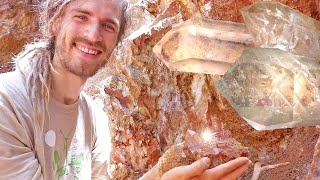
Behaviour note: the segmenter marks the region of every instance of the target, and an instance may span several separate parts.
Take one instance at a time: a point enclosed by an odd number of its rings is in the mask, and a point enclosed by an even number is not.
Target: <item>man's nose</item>
[[[100,28],[100,24],[96,23],[92,24],[90,24],[86,29],[84,33],[84,36],[89,40],[93,42],[101,42],[103,38],[102,35],[101,29]]]

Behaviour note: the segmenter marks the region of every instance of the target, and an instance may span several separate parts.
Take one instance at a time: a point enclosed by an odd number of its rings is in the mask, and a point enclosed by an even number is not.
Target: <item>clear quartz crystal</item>
[[[202,141],[199,135],[195,132],[191,130],[188,130],[186,134],[185,141],[185,146],[187,146],[191,153],[194,153],[199,151],[203,145]]]
[[[297,55],[301,55],[311,57],[320,60],[320,22],[289,7],[278,2],[259,2],[241,9],[241,13],[244,19],[246,25],[249,31],[254,38],[255,47],[274,48],[278,48],[282,50],[290,52]]]
[[[240,56],[244,49],[253,46],[252,38],[244,24],[224,21],[220,21],[198,18],[193,18],[175,27],[171,30],[154,46],[153,51],[162,62],[171,70],[200,73],[216,74],[223,75],[228,69]]]
[[[288,52],[273,48],[253,48],[245,51],[239,59],[220,80],[215,85],[218,90],[229,102],[238,113],[251,125],[258,130],[264,130],[320,125],[320,66],[315,59],[294,55]]]
[[[191,130],[188,130],[185,137],[184,147],[186,148],[186,155],[191,158],[196,159],[203,157],[208,157],[215,161],[213,164],[219,164],[219,160],[221,160],[220,163],[222,163],[222,161],[226,162],[237,157],[248,156],[248,148],[242,146],[236,139],[229,137],[231,136],[228,131],[218,132],[208,132],[206,128],[202,133],[206,132],[205,133],[211,137],[210,139],[205,138],[199,134]]]

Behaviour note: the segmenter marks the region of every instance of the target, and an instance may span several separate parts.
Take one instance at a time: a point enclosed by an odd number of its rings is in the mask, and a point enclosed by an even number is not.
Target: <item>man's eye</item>
[[[86,20],[88,18],[85,16],[81,15],[79,16],[75,16],[76,19],[81,20]]]
[[[110,32],[115,32],[115,28],[111,25],[110,24],[106,24],[105,27],[106,30]]]

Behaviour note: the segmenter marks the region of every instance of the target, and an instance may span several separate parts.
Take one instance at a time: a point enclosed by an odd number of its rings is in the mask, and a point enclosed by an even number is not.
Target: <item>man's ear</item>
[[[60,27],[61,19],[61,17],[58,17],[53,23],[51,27],[50,32],[53,36],[56,36]]]

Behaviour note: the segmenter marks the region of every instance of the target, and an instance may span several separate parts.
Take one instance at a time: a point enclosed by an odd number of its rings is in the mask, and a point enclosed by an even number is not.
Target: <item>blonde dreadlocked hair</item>
[[[53,24],[62,13],[67,4],[74,0],[44,0],[40,6],[40,26],[41,38],[33,43],[26,45],[25,50],[18,55],[14,60],[16,63],[17,70],[21,72],[24,76],[26,83],[28,93],[30,97],[34,115],[36,121],[40,126],[42,130],[43,128],[44,122],[46,115],[48,112],[48,105],[50,93],[51,83],[51,74],[52,64],[51,64],[55,50],[55,38],[52,32],[52,28]],[[119,0],[119,3],[122,8],[122,20],[120,29],[119,34],[118,41],[120,40],[125,28],[127,18],[125,13],[127,6],[127,2],[124,0]],[[28,59],[28,63],[22,61],[26,61],[24,59]],[[21,61],[21,65],[19,65]]]

